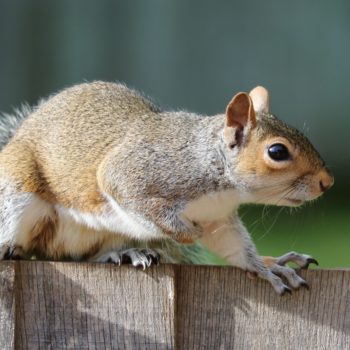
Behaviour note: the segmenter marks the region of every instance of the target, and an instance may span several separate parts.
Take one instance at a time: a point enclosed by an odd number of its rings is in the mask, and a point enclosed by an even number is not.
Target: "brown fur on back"
[[[1,156],[7,164],[8,168],[12,168],[11,175],[17,178],[23,190],[36,193],[52,202],[59,203],[67,207],[73,206],[78,209],[85,211],[98,210],[104,201],[97,187],[96,176],[98,165],[109,150],[121,141],[127,130],[134,119],[141,115],[159,112],[158,108],[135,92],[123,86],[112,83],[95,82],[72,87],[57,94],[41,105],[23,124],[11,142],[5,148]]]

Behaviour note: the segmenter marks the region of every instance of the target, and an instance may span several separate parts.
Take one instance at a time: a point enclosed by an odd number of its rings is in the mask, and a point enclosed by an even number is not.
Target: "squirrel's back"
[[[130,126],[140,117],[154,115],[160,112],[159,108],[139,93],[120,84],[96,81],[91,83],[85,83],[68,88],[52,96],[33,109],[27,108],[21,113],[11,116],[4,120],[4,130],[3,143],[9,142],[3,149],[0,155],[14,171],[13,177],[17,174],[22,178],[29,178],[25,182],[26,190],[40,192],[40,188],[46,188],[43,196],[68,205],[66,193],[71,193],[71,201],[94,205],[100,200],[97,189],[96,178],[97,167],[110,148],[121,143]],[[13,127],[6,130],[9,121],[13,122]],[[34,179],[33,173],[38,173],[41,178]],[[70,188],[75,188],[77,193],[73,194]]]
[[[70,133],[73,140],[85,143],[93,143],[95,139],[100,139],[100,135],[94,131],[98,130],[103,133],[106,130],[113,135],[114,139],[123,134],[133,120],[143,115],[147,115],[159,113],[160,109],[149,100],[144,97],[137,92],[121,84],[102,82],[96,82],[80,84],[66,89],[52,96],[43,103],[24,121],[17,134],[19,138],[25,138],[28,133],[32,135],[36,132],[38,137],[38,141],[42,142],[40,135],[44,136],[45,140],[50,139],[51,143],[54,138],[59,137],[61,132]],[[50,124],[49,135],[47,125]],[[108,139],[103,143],[108,143]]]

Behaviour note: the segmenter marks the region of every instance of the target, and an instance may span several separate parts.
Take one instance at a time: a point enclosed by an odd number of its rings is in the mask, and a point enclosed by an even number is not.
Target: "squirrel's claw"
[[[154,250],[147,248],[143,249],[142,248],[142,253],[143,253],[148,256],[151,260],[151,264],[153,264],[158,265],[160,261],[160,255]]]
[[[275,264],[269,267],[270,270],[273,274],[283,278],[288,282],[289,286],[293,288],[294,289],[298,289],[301,287],[305,287],[306,289],[307,284],[305,280],[298,275],[295,270],[287,266],[283,266]]]
[[[142,266],[143,269],[146,269],[146,267],[150,267],[152,264],[158,264],[159,260],[159,254],[156,252],[150,249],[129,249],[121,253],[122,257],[122,263],[131,263],[134,267]]]
[[[7,260],[18,260],[22,259],[23,255],[23,250],[19,247],[9,247],[5,253],[4,255],[4,259]]]
[[[305,289],[309,290],[310,288],[307,282],[306,283],[305,281],[301,283],[300,286],[301,287],[305,288]]]
[[[268,271],[268,273],[262,273],[260,272],[259,276],[268,280],[279,294],[282,295],[286,293],[286,286],[283,282],[284,279],[292,289],[298,289],[302,287],[309,290],[309,286],[305,280],[296,273],[296,270],[286,265],[290,262],[295,263],[298,267],[303,269],[308,268],[309,264],[314,264],[318,265],[318,261],[308,255],[298,253],[294,252],[289,252],[280,257],[276,258],[272,257],[262,257],[264,264]]]
[[[93,260],[100,263],[112,263],[120,266],[122,261],[121,260],[121,256],[118,252],[112,251],[101,256],[96,259]]]
[[[260,272],[258,276],[269,281],[277,293],[282,296],[287,293],[292,294],[292,290],[298,289],[302,287],[309,289],[308,284],[299,276],[298,276],[294,270],[288,267],[283,267],[279,266],[277,271],[274,267],[268,268],[266,272]],[[288,282],[289,286],[284,283],[284,280]]]
[[[286,294],[286,293],[291,294],[292,294],[292,291],[289,287],[285,286],[284,287],[284,288],[280,295],[282,296]]]
[[[151,249],[138,249],[130,249],[119,251],[112,251],[108,252],[97,258],[91,259],[94,261],[104,263],[111,263],[119,265],[123,264],[127,264],[131,263],[135,267],[141,266],[144,270],[145,269],[153,264],[158,264],[160,259],[159,254],[155,251]]]
[[[308,268],[310,264],[314,264],[318,266],[319,264],[317,260],[313,258],[309,258],[305,261],[307,262],[302,266],[299,267],[302,269],[308,269]]]
[[[310,256],[311,255],[302,254],[294,252],[289,252],[280,257],[276,258],[276,264],[283,266],[287,264],[288,262],[292,262],[296,264],[299,267],[303,269],[307,269],[311,263],[312,264],[319,265],[317,260]]]

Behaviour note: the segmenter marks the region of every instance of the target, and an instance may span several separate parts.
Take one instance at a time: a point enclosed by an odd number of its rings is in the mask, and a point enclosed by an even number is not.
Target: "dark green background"
[[[97,79],[123,81],[153,97],[162,106],[175,109],[185,109],[207,114],[223,112],[228,101],[237,91],[248,90],[257,85],[264,85],[270,90],[272,111],[284,120],[303,130],[319,150],[336,176],[336,186],[319,201],[292,213],[287,208],[277,217],[279,209],[265,208],[242,208],[242,214],[261,252],[265,254],[281,254],[290,249],[304,251],[314,255],[324,267],[350,266],[349,246],[350,242],[349,203],[350,118],[349,113],[350,2],[345,0],[329,1],[196,1],[174,0],[92,1],[88,0],[32,1],[7,0],[0,3],[0,110],[7,112],[24,101],[34,102],[39,98],[75,83]]]

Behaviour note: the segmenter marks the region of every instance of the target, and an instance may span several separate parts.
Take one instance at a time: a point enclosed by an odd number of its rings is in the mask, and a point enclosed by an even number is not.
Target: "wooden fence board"
[[[214,267],[181,267],[178,276],[177,318],[179,334],[178,341],[179,349],[314,349],[350,349],[350,271],[342,271],[313,270],[301,272],[310,284],[310,291],[303,289],[296,291],[291,295],[280,297],[275,294],[268,283],[260,280],[251,281],[242,272],[232,268]]]
[[[0,348],[3,350],[9,350],[14,348],[15,330],[15,290],[14,286],[15,280],[15,262],[2,262],[0,269]]]
[[[75,263],[28,261],[0,262],[0,349],[179,349],[183,350],[196,349],[315,349],[350,350],[350,271],[332,270],[313,270],[301,272],[310,284],[310,291],[303,289],[282,297],[277,295],[266,281],[248,279],[243,271],[230,267],[185,266],[160,265],[144,271],[128,266],[119,267],[106,264]]]
[[[174,281],[172,267],[160,266],[159,268],[142,271],[124,266],[120,267],[102,264],[90,264],[27,262],[19,262],[18,287],[20,291],[17,307],[17,329],[16,349],[164,349],[173,348],[174,340]]]

